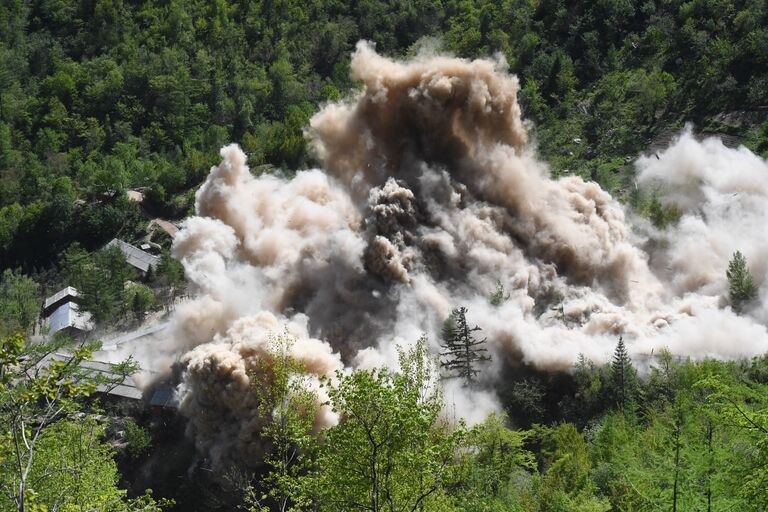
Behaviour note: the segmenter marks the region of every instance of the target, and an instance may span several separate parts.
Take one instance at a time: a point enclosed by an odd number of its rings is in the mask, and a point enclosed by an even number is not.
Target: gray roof
[[[121,334],[115,337],[102,339],[102,350],[107,351],[111,351],[115,350],[124,343],[157,333],[165,329],[169,324],[169,322],[158,324],[150,327]]]
[[[160,262],[160,257],[147,253],[139,248],[118,239],[112,239],[105,247],[105,249],[117,246],[124,254],[128,263],[141,271],[141,272],[146,273],[150,267],[156,267]]]
[[[79,310],[79,306],[73,302],[66,302],[54,310],[48,317],[46,321],[50,334],[54,333],[67,328],[73,328],[82,331],[89,331],[93,329],[93,324],[91,314],[87,312]]]
[[[113,396],[138,400],[142,398],[142,393],[133,380],[132,376],[126,376],[121,384],[114,386],[101,384],[96,387],[96,391]],[[114,370],[114,365],[105,362],[97,361],[85,361],[80,364],[81,368],[92,370],[92,375],[102,374],[108,377],[121,377]]]
[[[114,385],[98,384],[95,391],[114,397],[138,400],[142,399],[143,394],[134,381],[132,376],[126,376],[120,384],[113,386]],[[109,377],[118,378],[123,376],[115,372],[113,364],[100,361],[84,361],[80,363],[79,367],[89,371],[90,376],[95,377],[100,374]],[[60,361],[67,360],[72,356],[64,352],[59,352],[49,355],[40,361],[39,367],[46,367],[55,361]]]
[[[178,409],[179,405],[178,397],[175,392],[175,388],[169,385],[161,385],[155,389],[150,401],[150,405],[160,407]]]
[[[79,291],[71,286],[67,286],[67,287],[57,292],[44,300],[43,309],[48,309],[52,305],[67,298],[70,300],[81,297]]]

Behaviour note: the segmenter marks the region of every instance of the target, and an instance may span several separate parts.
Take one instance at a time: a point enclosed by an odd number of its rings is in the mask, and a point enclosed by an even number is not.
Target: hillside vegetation
[[[41,335],[38,317],[43,299],[66,285],[81,291],[81,305],[104,330],[135,328],[171,307],[183,288],[183,269],[169,254],[171,236],[147,232],[150,219],[181,220],[194,211],[194,195],[226,143],[237,142],[247,154],[252,173],[291,173],[316,164],[304,137],[308,121],[321,105],[352,95],[358,86],[349,77],[350,55],[359,39],[373,41],[381,54],[404,57],[429,49],[468,58],[502,55],[521,84],[520,100],[534,143],[554,176],[576,174],[599,184],[659,227],[675,222],[680,213],[634,191],[632,161],[639,153],[659,150],[686,123],[768,157],[768,7],[763,0],[442,0],[307,0],[6,0],[0,3],[0,509],[24,512],[129,511],[384,511],[555,512],[768,510],[768,359],[693,362],[665,352],[646,362],[632,362],[620,337],[611,363],[598,364],[582,357],[568,372],[546,372],[523,366],[505,369],[501,411],[474,426],[444,418],[453,405],[434,385],[441,366],[427,355],[424,340],[400,354],[399,370],[359,370],[308,385],[306,369],[286,355],[291,337],[277,338],[269,353],[270,366],[250,375],[260,434],[260,461],[232,460],[223,465],[204,458],[184,436],[184,421],[170,413],[108,401],[101,393],[137,370],[132,359],[116,367],[112,381],[81,370],[99,344]],[[480,342],[464,319],[462,336],[443,334],[446,347],[469,360],[444,364],[469,386],[487,357]],[[149,275],[139,276],[119,250],[100,250],[111,239],[152,242],[161,262]],[[740,252],[726,271],[733,307],[749,303],[759,293]],[[320,400],[344,420],[318,434],[312,423]],[[507,293],[501,283],[489,303],[502,304]],[[143,201],[132,200],[127,191],[143,193]]]
[[[320,103],[344,96],[353,85],[348,74],[349,55],[358,39],[371,40],[385,54],[406,55],[429,39],[436,39],[440,48],[466,58],[501,53],[521,80],[525,116],[534,122],[536,139],[556,174],[572,172],[598,180],[610,190],[619,191],[626,173],[616,172],[663,131],[693,120],[699,129],[731,134],[758,152],[768,151],[768,128],[765,124],[768,94],[768,8],[759,0],[644,1],[602,0],[596,2],[530,1],[379,1],[333,2],[196,0],[155,2],[121,0],[39,1],[10,0],[0,10],[0,266],[39,269],[55,264],[61,252],[75,241],[91,250],[117,234],[130,240],[143,228],[136,207],[125,198],[124,189],[146,188],[146,207],[158,215],[180,217],[192,208],[193,189],[218,160],[217,151],[225,143],[236,140],[245,150],[256,173],[273,166],[289,170],[311,165],[302,131]]]

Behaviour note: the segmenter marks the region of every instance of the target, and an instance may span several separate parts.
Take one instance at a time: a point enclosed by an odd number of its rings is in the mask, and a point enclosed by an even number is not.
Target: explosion
[[[459,414],[473,421],[499,406],[492,388],[504,364],[524,364],[546,369],[567,369],[580,354],[597,361],[607,360],[621,334],[634,355],[665,347],[678,356],[732,358],[768,351],[768,238],[768,164],[745,149],[731,150],[715,139],[699,143],[687,131],[663,154],[638,160],[638,184],[657,187],[662,201],[680,207],[681,221],[663,232],[632,216],[599,185],[573,176],[553,179],[529,142],[517,99],[518,79],[508,73],[503,60],[467,60],[425,54],[405,63],[379,56],[368,43],[359,43],[351,63],[352,75],[365,86],[355,98],[326,106],[312,118],[308,133],[322,168],[297,172],[294,178],[250,174],[243,151],[234,144],[221,149],[222,163],[213,169],[196,196],[197,216],[188,219],[174,241],[174,254],[183,264],[197,296],[179,308],[173,321],[173,344],[163,350],[181,355],[181,406],[199,445],[217,460],[254,453],[259,428],[248,380],[270,336],[286,331],[297,340],[291,352],[314,376],[330,375],[337,369],[396,364],[398,345],[410,345],[424,332],[437,352],[439,328],[454,306],[467,306],[471,323],[481,326],[494,360],[477,391],[451,384],[447,391]],[[734,250],[745,254],[762,295],[740,316],[728,306],[725,270]],[[495,306],[488,300],[500,282],[509,298]],[[333,423],[334,417],[325,411],[319,423]]]

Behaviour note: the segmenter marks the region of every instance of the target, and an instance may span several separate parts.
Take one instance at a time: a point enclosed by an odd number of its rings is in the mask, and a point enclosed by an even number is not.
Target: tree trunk
[[[672,512],[677,512],[678,493],[679,475],[680,450],[681,421],[679,417],[676,419],[675,430],[675,463],[674,476],[673,493]]]
[[[708,463],[707,480],[707,489],[706,493],[707,499],[707,512],[711,512],[712,508],[712,491],[711,480],[714,472],[713,463],[713,450],[712,446],[713,430],[713,425],[711,421],[707,421],[707,440],[708,454],[709,458],[707,462]]]

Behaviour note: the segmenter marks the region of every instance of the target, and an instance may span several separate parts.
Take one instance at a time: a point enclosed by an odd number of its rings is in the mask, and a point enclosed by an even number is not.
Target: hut
[[[90,312],[80,311],[81,294],[74,288],[69,286],[45,299],[41,316],[43,323],[47,328],[49,334],[62,332],[74,337],[78,337],[92,330],[94,326]]]
[[[116,246],[125,256],[127,263],[137,269],[142,277],[146,277],[150,270],[155,270],[160,263],[161,259],[159,256],[153,255],[141,249],[119,239],[112,239],[103,249],[108,249]]]

